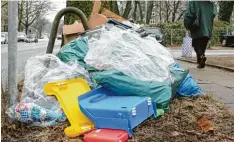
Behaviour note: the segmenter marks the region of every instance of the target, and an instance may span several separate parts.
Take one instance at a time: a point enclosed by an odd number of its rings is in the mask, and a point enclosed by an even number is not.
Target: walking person
[[[217,12],[216,11],[216,7],[214,3],[215,2],[207,1],[189,1],[189,3],[186,9],[184,16],[184,24],[186,28],[190,31],[192,40],[192,45],[196,53],[198,66],[196,67],[199,68],[204,68],[205,66],[206,59],[205,54],[207,44],[211,37],[212,36],[213,22]]]

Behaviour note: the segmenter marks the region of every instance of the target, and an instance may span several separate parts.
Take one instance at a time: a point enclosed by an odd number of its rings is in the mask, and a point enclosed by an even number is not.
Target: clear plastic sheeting
[[[88,41],[89,46],[89,50],[85,58],[85,62],[99,70],[106,70],[115,69],[121,71],[126,74],[139,80],[146,81],[157,81],[162,82],[171,79],[170,74],[169,65],[175,62],[170,52],[153,38],[149,37],[141,38],[139,34],[131,30],[124,30],[114,26],[108,29],[104,28],[102,34],[101,32],[100,38],[93,38]]]
[[[48,116],[45,116],[45,118],[54,118],[52,119],[45,119],[38,124],[39,119],[30,119],[33,125],[44,126],[44,124],[48,125],[52,125],[57,123],[56,119],[60,118],[61,114],[55,112],[60,112],[60,106],[58,102],[54,96],[48,96],[43,93],[43,88],[46,83],[51,82],[62,80],[68,80],[66,79],[76,78],[80,77],[85,79],[92,86],[89,76],[88,72],[76,62],[71,63],[67,63],[67,64],[63,62],[57,57],[54,55],[48,54],[41,56],[37,56],[29,58],[25,67],[25,73],[24,86],[22,94],[20,103],[27,109],[23,109],[21,113],[18,113],[16,108],[17,104],[11,107],[8,111],[8,115],[14,119],[21,121],[23,116],[32,112],[27,108],[32,108],[40,112],[47,112]],[[31,118],[31,115],[27,116]],[[21,116],[17,115],[21,114]],[[51,123],[47,122],[50,121]]]

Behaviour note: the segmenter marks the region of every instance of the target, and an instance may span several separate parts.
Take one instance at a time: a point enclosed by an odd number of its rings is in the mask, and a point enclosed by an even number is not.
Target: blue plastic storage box
[[[124,130],[128,133],[131,138],[132,134],[132,129],[141,123],[154,113],[151,98],[147,97],[131,96],[116,96],[107,90],[101,87],[93,90],[85,94],[78,97],[80,108],[83,113],[90,119],[94,122],[95,126],[96,129],[101,128],[119,129]]]

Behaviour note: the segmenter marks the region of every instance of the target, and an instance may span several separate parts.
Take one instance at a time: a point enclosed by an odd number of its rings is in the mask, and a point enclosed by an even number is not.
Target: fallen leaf
[[[202,116],[197,119],[197,123],[200,128],[202,131],[203,132],[207,133],[207,132],[215,130],[213,128],[210,120],[207,120],[209,119],[204,116]]]
[[[13,123],[10,127],[14,129],[15,131],[16,129],[16,125],[14,124]]]
[[[175,131],[174,131],[170,133],[170,136],[175,137],[175,136],[179,136],[181,134],[179,132]]]

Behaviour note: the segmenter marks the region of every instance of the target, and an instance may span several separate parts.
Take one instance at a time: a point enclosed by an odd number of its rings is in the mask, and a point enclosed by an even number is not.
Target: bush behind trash
[[[160,23],[156,25],[151,25],[151,27],[159,27],[162,29],[165,36],[164,37],[166,46],[179,45],[181,45],[183,41],[183,37],[186,35],[186,31],[187,31],[184,26],[183,21],[176,21],[178,22],[164,23]],[[221,43],[220,39],[223,34],[230,33],[232,29],[232,28],[231,24],[223,21],[216,20],[215,22],[214,20],[214,24],[212,37],[210,43],[212,45],[220,45]]]

